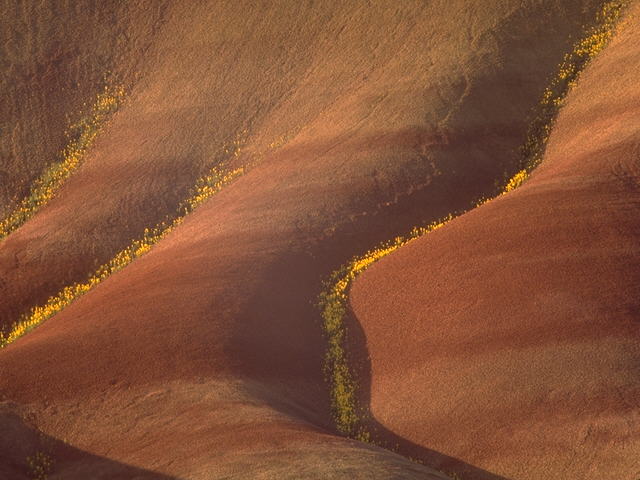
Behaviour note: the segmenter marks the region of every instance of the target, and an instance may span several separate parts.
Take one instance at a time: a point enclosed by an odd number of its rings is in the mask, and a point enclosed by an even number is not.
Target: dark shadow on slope
[[[366,344],[365,332],[350,308],[345,318],[346,336],[346,348],[349,363],[352,367],[358,387],[358,407],[362,410],[360,414],[365,420],[366,429],[371,433],[372,441],[376,444],[430,467],[449,474],[457,474],[461,480],[509,480],[507,478],[482,469],[450,456],[414,443],[409,440],[398,435],[379,422],[371,413],[371,386],[372,382],[371,365]]]
[[[250,378],[266,386],[264,390],[247,392],[279,412],[297,417],[327,431],[335,431],[330,412],[330,392],[323,376],[323,359],[326,348],[317,305],[317,296],[329,272],[338,268],[343,262],[385,240],[410,231],[413,226],[424,224],[443,217],[449,212],[467,209],[471,200],[495,189],[496,172],[505,171],[502,163],[491,168],[486,164],[472,171],[464,170],[464,159],[454,156],[455,161],[446,161],[451,144],[473,145],[477,153],[496,149],[494,143],[483,144],[483,127],[476,126],[457,130],[417,128],[381,132],[341,144],[343,156],[369,150],[377,152],[405,150],[412,158],[401,171],[375,172],[369,182],[377,184],[346,209],[326,212],[330,207],[322,204],[317,212],[307,212],[293,216],[290,234],[266,242],[273,250],[259,259],[253,251],[235,261],[233,268],[247,273],[238,278],[237,288],[249,293],[234,314],[234,330],[225,348],[230,358],[238,359],[232,370],[240,376]],[[371,425],[385,440],[380,446],[446,472],[465,473],[461,480],[506,480],[462,461],[412,444],[388,431],[381,425]],[[491,123],[505,151],[520,143],[526,129],[526,121],[516,124]],[[280,156],[319,156],[337,140],[331,139],[287,149]],[[361,340],[353,345],[353,352],[367,352],[364,337],[358,324]],[[363,389],[368,392],[370,372],[368,365],[361,376]],[[504,162],[512,165],[520,158],[514,153]],[[219,311],[222,305],[212,300],[211,311]]]
[[[282,413],[301,419],[323,430],[339,435],[331,419],[329,386],[323,377],[323,359],[326,347],[324,341],[317,341],[324,336],[320,323],[291,320],[317,317],[317,307],[314,302],[303,301],[291,302],[289,294],[295,290],[295,298],[302,299],[312,298],[319,289],[317,272],[326,267],[326,258],[301,252],[292,245],[291,255],[284,261],[276,261],[266,269],[268,278],[278,278],[281,282],[274,282],[260,290],[252,299],[250,311],[261,312],[260,315],[243,315],[237,322],[238,332],[230,352],[245,352],[245,362],[240,369],[241,375],[250,377],[264,385],[263,389],[256,388],[247,393]],[[448,474],[457,473],[461,480],[509,480],[458,459],[413,443],[399,436],[372,418],[367,427],[374,433],[375,445]],[[348,336],[347,352],[356,358],[350,358],[350,364],[356,368],[356,375],[362,395],[361,404],[368,413],[370,398],[371,372],[364,333],[356,319],[351,316],[347,320]],[[309,382],[303,388],[295,379],[305,378],[305,372],[317,372],[317,376],[306,377]],[[290,372],[291,385],[277,377],[279,372]],[[299,359],[299,364],[293,367],[288,363],[293,356]],[[289,350],[299,350],[297,354],[282,355]],[[301,271],[311,272],[308,276],[298,276]]]
[[[46,478],[50,480],[74,479],[113,480],[179,480],[178,478],[139,468],[81,450],[40,432],[30,425],[17,412],[18,406],[0,402],[0,472],[0,479],[29,480],[36,478]]]
[[[362,169],[352,171],[354,180],[364,185],[355,197],[320,198],[313,211],[305,211],[301,201],[299,213],[286,219],[293,226],[289,239],[276,238],[264,243],[272,248],[268,259],[258,258],[247,267],[234,263],[234,269],[246,269],[247,275],[238,286],[249,295],[235,316],[234,330],[226,348],[230,358],[238,359],[233,370],[269,385],[269,393],[251,392],[278,411],[294,415],[323,428],[331,429],[328,389],[322,383],[322,360],[325,347],[319,340],[322,335],[321,326],[304,320],[319,317],[315,302],[322,288],[321,281],[347,260],[386,240],[405,234],[415,225],[425,225],[452,212],[461,212],[471,207],[474,200],[495,195],[502,184],[521,168],[522,156],[519,148],[526,139],[530,121],[545,86],[573,41],[563,28],[539,28],[530,18],[546,18],[545,6],[541,4],[532,12],[516,9],[498,29],[505,34],[500,49],[508,61],[485,69],[480,67],[474,78],[461,77],[462,91],[460,100],[436,126],[426,117],[424,125],[376,132],[371,135],[349,132],[337,137],[284,147],[269,161],[276,165],[279,158],[288,156],[319,160],[328,155],[344,158],[344,166],[363,165]],[[381,445],[445,471],[458,473],[465,480],[507,480],[462,461],[412,443],[398,436],[373,419],[369,426],[384,441]],[[364,397],[361,404],[369,406],[371,373],[366,354],[366,340],[357,319],[348,321],[352,344],[349,349],[366,359],[358,374]],[[572,32],[578,33],[599,7],[595,1],[574,10]],[[530,48],[531,42],[544,32],[552,48],[544,51]],[[287,209],[287,198],[280,198],[271,207]],[[512,66],[516,61],[528,66],[525,72]],[[366,163],[356,155],[366,155],[370,159]],[[306,378],[307,384],[301,386],[298,378]],[[309,370],[318,374],[303,377]],[[221,307],[212,302],[212,311]]]

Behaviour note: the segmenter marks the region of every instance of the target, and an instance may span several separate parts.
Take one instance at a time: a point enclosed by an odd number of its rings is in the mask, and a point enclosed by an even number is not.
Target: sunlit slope
[[[1,305],[5,321],[90,270],[180,201],[194,180],[206,167],[229,157],[224,145],[241,138],[242,147],[231,163],[256,165],[205,204],[152,250],[37,329],[0,351],[0,393],[32,413],[35,425],[53,438],[65,438],[76,448],[126,464],[184,478],[398,478],[424,478],[428,470],[383,450],[334,436],[322,368],[323,343],[319,315],[313,304],[323,278],[355,252],[462,205],[493,187],[494,180],[519,163],[517,149],[524,139],[528,114],[583,23],[592,17],[596,2],[486,2],[473,6],[462,2],[387,2],[365,7],[358,2],[324,2],[315,5],[268,2],[256,10],[253,2],[173,3],[166,13],[138,82],[85,163],[48,206],[0,245],[0,266],[6,278]]]
[[[357,346],[370,356],[370,370],[362,380],[380,436],[404,443],[403,452],[420,457],[435,466],[448,463],[434,451],[513,479],[579,478],[583,479],[634,478],[640,470],[640,342],[638,319],[640,291],[639,221],[637,211],[639,200],[640,91],[637,81],[640,70],[640,8],[636,5],[622,26],[619,34],[584,73],[560,114],[542,164],[523,187],[461,217],[377,263],[357,279],[351,293],[351,306],[362,333]],[[484,478],[471,472],[462,478]]]

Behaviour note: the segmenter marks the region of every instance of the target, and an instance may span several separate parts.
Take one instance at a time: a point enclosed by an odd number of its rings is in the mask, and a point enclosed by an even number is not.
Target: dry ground
[[[7,325],[65,285],[81,280],[149,226],[173,212],[197,177],[228,157],[224,146],[239,139],[242,149],[229,163],[253,165],[248,172],[196,211],[156,248],[0,353],[0,430],[0,476],[28,479],[27,456],[46,449],[56,461],[51,478],[444,478],[440,473],[384,449],[343,438],[334,432],[321,362],[325,347],[315,300],[325,277],[351,256],[414,226],[465,206],[516,168],[530,113],[561,59],[600,5],[595,1],[528,0],[375,2],[311,1],[60,2],[4,2],[1,93],[9,99],[0,110],[1,213],[64,148],[66,123],[101,87],[106,70],[128,90],[126,102],[102,131],[83,164],[46,207],[0,243],[0,324]],[[590,72],[561,119],[544,168],[519,195],[489,205],[382,262],[356,284],[352,301],[371,356],[371,407],[382,427],[414,444],[429,466],[466,473],[464,479],[538,479],[551,472],[623,471],[631,457],[616,449],[598,451],[609,434],[632,452],[638,447],[624,432],[637,413],[632,366],[637,360],[632,321],[637,318],[634,238],[637,161],[633,123],[636,108],[634,30],[631,26]],[[572,464],[543,438],[572,449],[579,431],[586,439]],[[559,388],[529,381],[542,368]],[[577,366],[558,379],[565,358]],[[537,429],[513,443],[532,421]],[[531,333],[533,313],[545,314]],[[571,419],[586,397],[594,401]],[[556,415],[568,415],[566,430]],[[433,295],[435,284],[449,296]]]

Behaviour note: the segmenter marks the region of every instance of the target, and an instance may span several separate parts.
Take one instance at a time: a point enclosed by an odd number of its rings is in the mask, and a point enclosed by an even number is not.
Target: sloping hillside
[[[165,2],[98,2],[90,0],[41,2],[2,0],[0,4],[2,15],[0,22],[0,91],[4,100],[0,103],[0,221],[29,193],[31,183],[52,163],[60,161],[65,146],[77,138],[77,131],[71,127],[87,115],[87,110],[106,83],[116,81],[128,88],[139,78],[139,72],[162,17]]]
[[[6,328],[70,284],[83,281],[149,228],[181,214],[180,207],[212,167],[245,172],[189,215],[149,252],[102,281],[42,325],[0,350],[1,427],[14,432],[0,446],[3,473],[14,479],[34,476],[27,459],[39,452],[54,461],[49,478],[231,478],[446,478],[430,466],[492,480],[510,464],[504,449],[496,453],[505,464],[438,447],[403,430],[402,436],[450,457],[424,466],[382,448],[345,438],[335,432],[323,370],[324,340],[315,301],[323,279],[348,258],[382,240],[469,204],[517,170],[531,112],[566,51],[599,9],[599,1],[442,1],[362,2],[167,2],[161,9],[144,2],[78,9],[60,2],[60,27],[77,46],[55,68],[65,83],[76,76],[63,73],[74,65],[91,65],[92,47],[109,57],[90,68],[75,102],[92,104],[103,85],[102,68],[113,70],[110,86],[124,85],[125,101],[100,126],[82,161],[47,204],[0,242],[0,323]],[[75,103],[52,111],[61,130],[20,142],[22,158],[34,158],[27,172],[15,160],[2,178],[6,199],[18,196],[64,144],[64,114],[76,111]],[[405,336],[415,319],[400,317],[394,323],[405,331],[398,337],[385,337],[385,354],[403,359],[402,377],[411,390],[428,382],[406,378],[411,366],[424,360]],[[64,102],[43,94],[38,72],[20,95],[43,99],[30,110],[14,109],[7,117],[24,129],[37,128],[48,104]],[[369,341],[369,325],[387,325],[368,306],[385,282],[363,278],[354,295],[354,306]],[[387,408],[415,414],[406,424],[424,420],[426,394],[412,399],[396,383],[397,396],[379,401]],[[19,50],[56,36],[29,26],[6,31]],[[466,426],[443,418],[440,432],[416,423],[432,439],[464,433]],[[395,292],[422,304],[420,284],[404,284]],[[389,385],[378,382],[376,348],[372,342],[372,386],[389,393]],[[44,6],[27,10],[27,19],[50,15]],[[103,42],[94,33],[94,24],[110,26]],[[24,53],[29,68],[48,62]],[[465,250],[443,247],[457,259]],[[501,230],[509,218],[492,217]],[[486,229],[478,241],[496,237]],[[428,264],[423,253],[413,267]],[[35,34],[22,41],[15,31]],[[373,412],[380,405],[373,389]],[[14,142],[2,136],[3,149]]]
[[[448,463],[436,451],[510,478],[525,479],[567,478],[585,479],[636,478],[640,470],[640,386],[637,367],[640,359],[639,303],[640,286],[639,235],[640,174],[640,93],[636,79],[640,73],[639,34],[640,10],[636,5],[613,42],[584,73],[559,115],[543,163],[522,187],[450,222],[444,227],[412,242],[370,268],[356,280],[349,300],[361,331],[360,345],[371,356],[364,402],[369,403],[381,440],[403,442],[402,451],[436,466]]]

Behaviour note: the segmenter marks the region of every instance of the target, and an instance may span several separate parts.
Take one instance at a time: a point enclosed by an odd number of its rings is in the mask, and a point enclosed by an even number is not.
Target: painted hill
[[[638,232],[640,125],[634,120],[640,111],[640,95],[635,80],[640,72],[640,52],[636,49],[640,11],[636,6],[612,44],[589,67],[563,107],[550,140],[543,163],[522,187],[448,223],[445,227],[411,243],[374,265],[355,281],[350,301],[363,337],[359,345],[370,357],[366,398],[382,438],[404,440],[404,453],[423,458],[428,464],[444,467],[447,461],[434,452],[454,457],[507,478],[528,479],[559,478],[593,479],[637,477],[640,470],[640,390],[637,365],[640,358],[638,301],[640,290]]]
[[[431,330],[387,303],[401,295],[416,313],[435,308],[422,283],[397,281],[408,270],[387,266],[402,259],[433,273],[420,279],[440,282],[458,292],[465,255],[487,250],[477,261],[497,261],[488,251],[499,247],[509,289],[499,288],[489,306],[503,314],[518,296],[518,275],[508,263],[519,247],[547,249],[560,245],[584,251],[575,229],[602,226],[603,243],[590,236],[594,256],[612,264],[608,277],[585,259],[565,273],[600,292],[604,284],[628,303],[638,283],[618,281],[634,269],[612,246],[632,239],[631,204],[611,215],[592,191],[588,178],[611,164],[604,155],[591,174],[568,163],[581,160],[572,138],[590,129],[577,107],[611,89],[574,94],[548,154],[567,158],[545,176],[544,169],[515,196],[484,206],[468,217],[529,197],[526,191],[584,188],[584,205],[565,201],[565,213],[539,211],[539,226],[510,225],[508,217],[531,207],[477,222],[483,230],[466,240],[444,241],[440,253],[432,257],[431,237],[414,243],[378,265],[356,284],[352,301],[372,355],[372,410],[382,425],[407,440],[440,453],[421,465],[402,456],[418,457],[400,446],[398,453],[342,436],[336,431],[322,362],[326,346],[316,302],[323,280],[346,260],[381,241],[468,205],[518,169],[530,116],[558,64],[600,9],[600,1],[470,1],[426,2],[246,2],[76,2],[11,8],[3,21],[6,73],[1,87],[12,100],[4,108],[2,136],[2,213],[13,212],[33,181],[56,161],[66,173],[52,195],[0,242],[0,324],[6,329],[67,287],[83,282],[156,225],[174,224],[157,242],[135,244],[130,265],[93,283],[58,314],[0,351],[0,431],[0,474],[10,478],[97,478],[447,478],[436,469],[466,474],[465,479],[496,479],[498,473],[530,478],[512,465],[533,468],[542,456],[524,464],[505,436],[486,444],[471,441],[484,425],[491,431],[491,411],[472,410],[476,423],[465,424],[425,405],[435,387],[444,403],[451,389],[424,376],[425,351],[417,352]],[[603,149],[632,126],[632,96],[603,108],[615,126],[577,145]],[[619,367],[593,372],[594,383],[614,371],[625,372],[634,350],[627,327],[621,325],[606,352],[628,347],[629,353],[609,360]],[[616,60],[617,45],[602,61],[622,70],[615,88],[632,88],[632,28],[615,45],[627,44],[625,63]],[[495,389],[495,382],[516,382],[523,402],[532,401],[523,378],[508,379],[509,363],[487,363],[485,368],[503,367],[477,388]],[[601,341],[609,323],[633,317],[610,308],[613,295],[584,311],[607,308],[611,315],[584,334]],[[494,454],[495,461],[435,442],[444,437]],[[609,200],[633,202],[633,190],[611,194],[612,179],[596,190]],[[479,363],[473,349],[444,357],[457,365]],[[502,331],[507,338],[528,318],[523,309]],[[490,267],[463,279],[479,289]],[[517,236],[496,245],[490,226]],[[461,325],[453,295],[446,323]],[[626,396],[625,383],[592,384],[606,392],[611,384]],[[531,243],[530,236],[547,228],[546,242]],[[218,172],[239,172],[232,181],[219,181]],[[543,280],[548,270],[544,256],[536,265]],[[460,231],[466,215],[441,233]],[[544,325],[559,323],[550,305]],[[563,404],[572,383],[567,382],[556,401]],[[390,322],[399,329],[399,336],[384,336]],[[515,417],[524,413],[500,395]],[[628,174],[630,162],[620,161],[619,176]],[[185,206],[210,196],[193,213]],[[629,242],[621,247],[631,259],[635,255]],[[465,380],[450,367],[451,382]],[[557,204],[540,193],[541,206]],[[449,352],[445,336],[434,343]],[[570,434],[558,427],[558,442]]]

